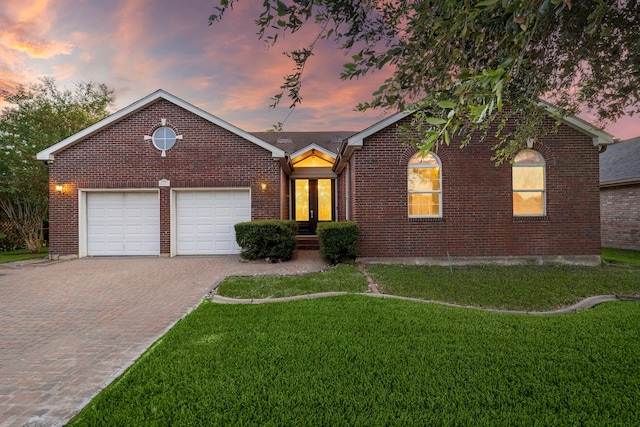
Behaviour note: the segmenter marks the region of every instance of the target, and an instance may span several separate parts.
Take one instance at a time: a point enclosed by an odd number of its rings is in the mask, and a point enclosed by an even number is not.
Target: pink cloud
[[[55,40],[47,36],[47,30],[51,28],[55,19],[55,13],[49,9],[49,2],[45,0],[29,1],[5,0],[0,7],[0,87],[6,90],[13,90],[17,85],[26,84],[35,78],[39,74],[27,66],[29,59],[50,59],[57,56],[71,54],[73,47],[71,43]]]
[[[640,136],[640,118],[631,116],[626,116],[611,124],[606,127],[606,131],[612,134],[617,138],[621,140],[631,139]]]
[[[360,130],[378,121],[388,113],[376,110],[362,113],[352,111],[356,104],[370,99],[371,94],[390,74],[381,72],[370,74],[359,80],[341,81],[339,75],[343,64],[351,60],[330,41],[319,41],[303,77],[302,104],[291,113],[288,99],[283,99],[279,108],[269,111],[270,100],[278,92],[284,76],[292,71],[293,63],[281,52],[307,46],[315,39],[318,29],[310,26],[295,34],[281,37],[277,45],[270,48],[257,38],[255,20],[262,10],[261,2],[239,1],[222,21],[209,26],[207,20],[216,5],[209,0],[193,0],[186,2],[162,2],[161,8],[155,0],[72,1],[68,0],[0,0],[0,88],[10,88],[43,75],[54,75],[62,85],[84,80],[103,82],[116,91],[116,109],[124,107],[159,88],[163,89],[246,130],[265,130],[286,118],[285,130]],[[633,120],[611,128],[635,133]]]

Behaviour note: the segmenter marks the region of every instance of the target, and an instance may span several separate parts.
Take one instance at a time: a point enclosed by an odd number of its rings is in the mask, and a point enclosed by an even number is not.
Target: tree
[[[29,87],[20,87],[15,94],[2,93],[4,100],[9,106],[5,107],[0,115],[0,208],[19,231],[28,249],[33,253],[38,253],[43,245],[43,222],[47,215],[48,207],[48,176],[46,166],[41,162],[35,160],[35,154],[107,116],[107,108],[114,102],[113,91],[102,84],[86,83],[76,83],[74,90],[58,89],[53,78],[44,78]]]
[[[600,124],[640,111],[640,5],[637,0],[480,0],[382,0],[264,0],[264,10],[256,21],[259,37],[272,45],[278,42],[278,35],[297,32],[306,25],[317,25],[317,39],[331,39],[352,58],[341,74],[342,79],[359,78],[373,71],[391,68],[392,76],[372,94],[371,99],[358,105],[358,109],[380,108],[413,110],[411,131],[404,130],[408,140],[426,151],[448,143],[458,135],[461,146],[468,144],[472,131],[494,132],[499,142],[494,148],[498,162],[511,158],[527,140],[539,137],[546,130],[540,123],[549,115],[549,106],[539,104],[542,98],[557,107],[551,112],[559,118],[588,110],[596,115]],[[292,108],[300,103],[301,78],[305,65],[313,54],[315,41],[309,46],[286,53],[294,62],[294,72],[287,76],[274,100],[274,106],[286,95],[291,101]],[[221,19],[237,0],[220,0],[217,13],[209,17],[210,25]],[[505,126],[510,120],[518,126]]]

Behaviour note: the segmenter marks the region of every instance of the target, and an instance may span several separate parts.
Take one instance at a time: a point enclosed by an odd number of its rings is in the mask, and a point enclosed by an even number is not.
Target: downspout
[[[343,172],[345,177],[345,221],[349,221],[351,217],[350,212],[350,203],[351,205],[350,197],[351,179],[350,170],[350,166],[348,162]]]

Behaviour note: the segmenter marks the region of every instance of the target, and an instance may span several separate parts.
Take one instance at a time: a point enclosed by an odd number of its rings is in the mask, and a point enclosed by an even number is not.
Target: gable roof
[[[337,157],[337,152],[332,150],[327,149],[314,143],[309,145],[308,145],[293,153],[290,153],[290,159],[292,160],[304,154],[309,152],[313,152],[317,151],[321,153],[325,156],[334,159]]]
[[[600,181],[601,185],[607,185],[624,184],[636,182],[640,182],[640,136],[634,138],[613,144],[607,147],[606,151],[600,154]]]
[[[300,151],[312,145],[319,146],[326,150],[330,151],[337,154],[343,140],[357,133],[353,131],[310,131],[306,132],[294,131],[292,132],[252,132],[253,135],[277,147],[282,149],[289,155]]]
[[[336,172],[340,173],[345,166],[344,162],[348,160],[354,152],[362,147],[364,139],[412,114],[413,110],[407,110],[396,113],[358,133],[348,138],[343,144],[340,149],[338,160],[335,167]],[[612,135],[592,125],[584,120],[574,116],[564,116],[559,120],[563,123],[591,137],[594,146],[607,146],[614,143],[615,139]],[[539,105],[553,115],[557,114],[557,108],[541,100]]]
[[[185,101],[163,90],[158,90],[141,99],[98,122],[71,136],[36,154],[36,159],[41,160],[50,161],[54,160],[56,154],[77,143],[97,133],[105,128],[126,118],[157,101],[163,99],[176,105],[204,119],[229,131],[271,152],[273,158],[284,158],[285,154],[284,150],[272,145],[261,139]]]

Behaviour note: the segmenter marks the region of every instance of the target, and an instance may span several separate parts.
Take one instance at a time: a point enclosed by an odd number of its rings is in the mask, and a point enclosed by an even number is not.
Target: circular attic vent
[[[176,134],[172,128],[168,127],[160,127],[153,132],[152,139],[153,143],[156,148],[160,150],[164,151],[168,150],[174,146],[176,142]]]
[[[174,129],[167,125],[167,120],[163,118],[161,121],[160,126],[155,129],[151,135],[144,135],[144,140],[146,141],[151,140],[155,148],[161,151],[161,157],[166,157],[166,152],[174,146],[178,140],[183,139],[182,135],[178,135]]]

